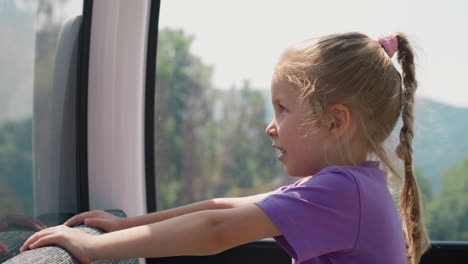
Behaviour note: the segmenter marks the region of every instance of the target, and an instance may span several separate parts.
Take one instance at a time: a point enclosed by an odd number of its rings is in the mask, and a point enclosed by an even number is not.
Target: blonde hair
[[[421,256],[430,247],[430,241],[424,226],[420,194],[412,169],[412,149],[414,114],[414,96],[417,86],[413,52],[406,36],[401,33],[395,33],[398,43],[398,61],[401,65],[402,76],[398,71],[378,41],[371,39],[362,33],[348,33],[325,36],[317,39],[306,40],[287,49],[281,58],[276,69],[276,74],[297,88],[302,101],[311,104],[314,114],[313,119],[319,120],[325,112],[326,107],[335,104],[345,104],[359,120],[358,140],[367,148],[369,154],[375,154],[394,175],[400,176],[383,148],[383,143],[390,135],[395,126],[400,115],[402,116],[403,125],[400,132],[400,141],[396,149],[396,154],[404,163],[404,181],[400,199],[400,211],[407,242],[408,263],[413,264],[419,263]]]

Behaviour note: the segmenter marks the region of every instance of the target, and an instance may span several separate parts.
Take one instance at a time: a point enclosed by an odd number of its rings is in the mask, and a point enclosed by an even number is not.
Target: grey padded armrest
[[[64,249],[60,247],[56,246],[47,246],[49,247],[44,247],[26,251],[8,260],[3,264],[24,264],[28,263],[37,264],[76,264],[81,263]],[[137,259],[126,259],[124,260],[107,260],[92,262],[98,264],[137,264],[139,263]],[[72,227],[85,232],[92,235],[98,235],[103,233],[103,231],[95,228],[89,227],[82,225]],[[28,232],[12,231],[11,234],[12,236],[17,235],[25,236],[25,240],[26,239],[35,232]],[[122,211],[118,210],[108,210],[107,212],[111,213],[118,216],[125,217],[126,215]]]

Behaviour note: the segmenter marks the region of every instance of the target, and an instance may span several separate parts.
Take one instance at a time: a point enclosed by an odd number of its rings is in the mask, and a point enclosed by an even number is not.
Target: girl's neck
[[[348,151],[340,149],[340,150],[335,151],[330,154],[329,164],[336,166],[358,166],[366,162],[368,154],[365,150],[357,148],[352,149],[354,150],[350,149]]]

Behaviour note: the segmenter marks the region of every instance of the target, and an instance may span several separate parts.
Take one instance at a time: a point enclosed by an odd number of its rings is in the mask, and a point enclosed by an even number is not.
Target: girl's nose
[[[277,136],[276,124],[275,126],[274,121],[273,119],[266,128],[265,132],[268,136],[272,138]]]

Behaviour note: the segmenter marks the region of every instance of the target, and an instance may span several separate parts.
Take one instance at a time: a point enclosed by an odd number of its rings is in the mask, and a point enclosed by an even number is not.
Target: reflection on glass
[[[68,174],[74,175],[74,168],[70,162],[70,153],[74,153],[74,147],[61,147],[65,138],[70,141],[70,136],[64,135],[68,126],[66,106],[59,108],[55,107],[57,101],[63,104],[64,98],[60,101],[57,95],[69,94],[70,92],[56,92],[67,88],[57,86],[56,75],[67,76],[63,69],[57,70],[57,65],[64,59],[57,54],[57,43],[65,21],[82,13],[82,0],[65,0],[59,1],[41,0],[39,1],[1,1],[0,6],[0,35],[5,37],[0,44],[0,263],[18,253],[18,248],[32,233],[45,227],[60,224],[76,210],[76,195],[62,180],[75,182]],[[57,172],[53,170],[61,160],[62,171]],[[60,189],[67,191],[67,196],[58,194]],[[53,111],[63,114],[61,120]],[[57,153],[61,154],[61,159],[57,157]],[[63,127],[57,126],[59,122]]]

